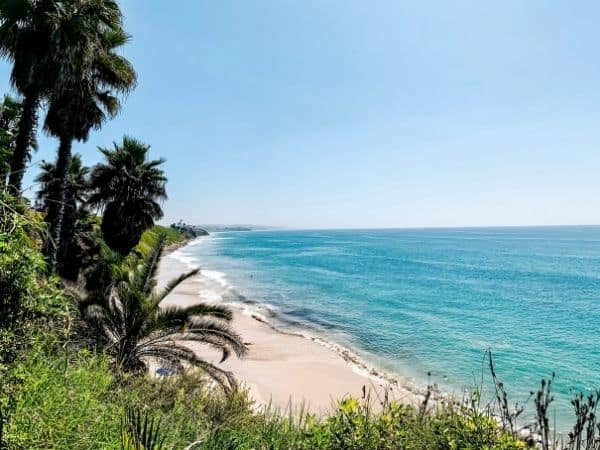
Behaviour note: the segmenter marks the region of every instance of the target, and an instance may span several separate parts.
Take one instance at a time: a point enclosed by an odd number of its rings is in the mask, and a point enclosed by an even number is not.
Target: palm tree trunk
[[[17,195],[21,192],[22,186],[22,181],[25,170],[26,164],[30,154],[30,148],[32,140],[32,135],[35,130],[37,122],[37,113],[40,99],[39,92],[34,90],[26,93],[23,100],[21,116],[19,121],[18,132],[15,142],[15,148],[11,159],[9,180],[8,185],[12,194]]]
[[[50,235],[51,241],[49,245],[48,260],[52,270],[56,270],[58,250],[60,247],[60,243],[65,207],[65,198],[67,183],[67,173],[71,158],[72,138],[61,136],[56,165],[56,176],[59,181],[57,192],[53,202],[56,208],[56,213],[50,226]]]

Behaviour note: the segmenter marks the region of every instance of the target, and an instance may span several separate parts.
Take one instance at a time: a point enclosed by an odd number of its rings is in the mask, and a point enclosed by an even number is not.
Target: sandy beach
[[[218,367],[233,372],[237,379],[247,387],[257,404],[271,404],[278,409],[298,408],[302,406],[317,414],[325,413],[332,408],[336,400],[347,396],[362,397],[364,388],[371,391],[374,399],[387,388],[391,398],[405,403],[419,404],[423,398],[416,386],[388,376],[366,365],[344,349],[329,346],[315,339],[281,331],[240,309],[234,308],[233,327],[249,345],[249,352],[242,360],[232,356]],[[202,287],[202,275],[183,283],[164,300],[164,305],[188,305],[206,300],[200,294]],[[186,264],[169,254],[163,257],[159,271],[159,285],[190,269]],[[218,364],[221,354],[207,348],[199,347],[195,351],[206,360]]]

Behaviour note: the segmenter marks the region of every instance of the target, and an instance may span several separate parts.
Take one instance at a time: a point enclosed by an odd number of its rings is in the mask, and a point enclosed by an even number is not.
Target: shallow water
[[[385,369],[425,382],[430,371],[432,380],[444,388],[459,393],[481,381],[483,352],[489,348],[493,351],[498,373],[507,386],[511,402],[525,400],[539,385],[539,380],[555,371],[555,411],[558,428],[565,431],[572,415],[568,400],[570,390],[590,391],[600,385],[600,227],[546,227],[536,228],[389,230],[264,231],[220,233],[201,239],[177,252],[178,257],[193,265],[200,265],[214,287],[202,293],[211,300],[245,301],[268,305],[268,309],[248,303],[248,307],[276,316],[270,318],[289,328],[306,327],[340,344],[349,346],[371,362]],[[489,375],[484,371],[484,386],[489,393]]]

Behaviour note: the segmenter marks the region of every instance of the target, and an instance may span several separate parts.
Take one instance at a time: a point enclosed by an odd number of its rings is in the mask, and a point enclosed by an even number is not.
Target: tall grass
[[[497,395],[493,404],[481,405],[477,398],[470,398],[465,402],[433,403],[425,400],[419,408],[392,402],[389,396],[341,399],[326,417],[317,417],[303,410],[288,414],[269,407],[258,408],[243,389],[228,395],[210,388],[210,383],[198,373],[188,372],[176,377],[158,378],[146,376],[132,376],[117,380],[112,374],[108,357],[73,347],[59,335],[44,331],[35,336],[27,353],[14,366],[14,374],[20,380],[8,422],[3,427],[4,441],[9,449],[98,449],[158,450],[194,448],[204,450],[314,449],[321,450],[472,449],[505,450],[523,449],[533,445],[546,449],[600,450],[600,428],[595,415],[600,393],[588,396],[578,395],[572,401],[578,419],[566,442],[558,442],[551,430],[552,383],[544,381],[535,395],[537,419],[529,441],[520,438],[520,432],[530,424],[521,425],[518,420],[522,407],[512,408],[506,390],[494,370]]]
[[[119,427],[114,418],[120,417],[121,409],[117,404],[110,400],[115,381],[110,371],[107,359],[84,350],[68,354],[61,354],[53,347],[56,343],[43,342],[48,336],[40,336],[25,359],[15,367],[21,386],[16,397],[16,406],[12,412],[6,431],[7,439],[14,448],[40,449],[57,448],[109,448],[117,444]]]
[[[244,390],[237,390],[229,396],[212,389],[200,374],[190,373],[164,379],[134,376],[117,381],[112,375],[108,360],[105,356],[74,348],[70,350],[51,333],[38,334],[26,356],[14,368],[21,381],[11,418],[5,430],[9,449],[92,449],[147,448],[138,444],[150,435],[155,449],[184,449],[194,442],[197,449],[357,449],[361,450],[482,448],[503,450],[522,448],[522,444],[500,429],[491,417],[478,413],[463,414],[451,408],[424,411],[384,400],[376,409],[368,399],[343,398],[327,418],[321,419],[307,413],[285,414],[272,408],[257,409]]]

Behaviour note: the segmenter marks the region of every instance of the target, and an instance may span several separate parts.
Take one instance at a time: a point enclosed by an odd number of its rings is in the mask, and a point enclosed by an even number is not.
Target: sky
[[[127,133],[151,145],[151,157],[165,157],[169,199],[164,205],[165,223],[181,220],[189,223],[254,224],[300,228],[341,228],[600,224],[600,2],[583,0],[576,2],[540,0],[467,1],[237,0],[121,0],[126,29],[133,37],[122,53],[135,65],[139,79],[137,88],[125,100],[120,115],[74,149],[91,165],[101,160],[96,146],[107,146]],[[56,140],[43,136],[33,162],[55,158]],[[9,64],[0,64],[0,78],[8,90]],[[26,185],[34,192],[34,167],[26,176]]]

